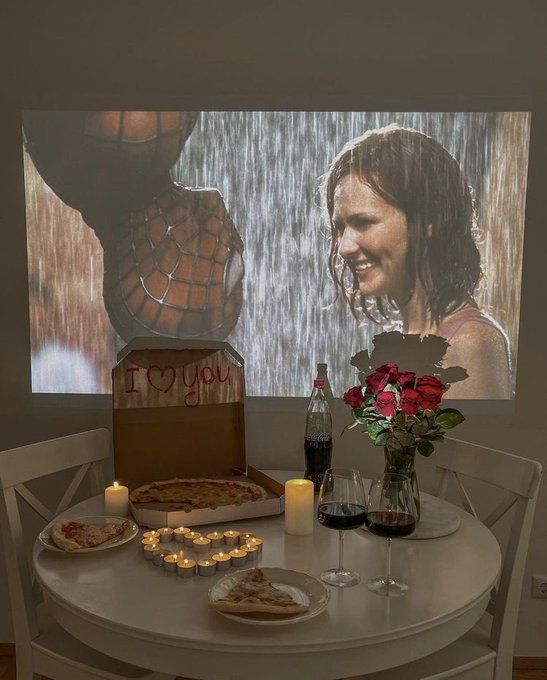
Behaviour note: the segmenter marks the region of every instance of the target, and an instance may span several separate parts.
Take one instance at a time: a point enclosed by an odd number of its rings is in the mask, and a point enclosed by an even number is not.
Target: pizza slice
[[[217,611],[236,613],[253,613],[258,612],[278,614],[292,614],[304,612],[309,610],[309,604],[299,604],[286,592],[275,586],[267,580],[261,569],[255,568],[245,578],[240,581],[229,591],[225,597],[214,600],[212,604]]]
[[[121,523],[90,524],[76,521],[60,521],[55,523],[52,527],[50,533],[51,539],[55,545],[65,551],[70,552],[84,548],[91,548],[102,544],[123,534],[129,525],[129,521],[127,520]]]

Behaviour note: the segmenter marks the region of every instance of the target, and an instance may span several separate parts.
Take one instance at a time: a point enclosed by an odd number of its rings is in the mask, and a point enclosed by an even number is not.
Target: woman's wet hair
[[[391,125],[384,128],[370,131],[348,142],[332,163],[324,182],[324,198],[332,235],[329,259],[329,270],[338,291],[342,292],[356,318],[361,319],[363,314],[377,322],[370,310],[370,304],[359,294],[359,281],[354,274],[352,288],[343,282],[349,270],[347,263],[340,264],[339,247],[342,230],[335,225],[333,220],[335,188],[344,176],[354,173],[384,200],[405,213],[408,230],[408,242],[406,278],[410,297],[417,281],[423,285],[431,318],[437,324],[448,314],[458,309],[465,303],[474,304],[473,294],[481,277],[480,255],[473,237],[476,226],[476,214],[471,190],[456,159],[439,143],[424,133],[412,129]],[[385,319],[389,318],[385,299],[376,298],[377,310]]]

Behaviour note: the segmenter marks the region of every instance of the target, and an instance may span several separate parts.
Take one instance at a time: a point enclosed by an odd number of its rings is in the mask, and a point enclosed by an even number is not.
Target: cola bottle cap
[[[314,380],[314,388],[324,388],[325,381],[323,380],[318,379]]]

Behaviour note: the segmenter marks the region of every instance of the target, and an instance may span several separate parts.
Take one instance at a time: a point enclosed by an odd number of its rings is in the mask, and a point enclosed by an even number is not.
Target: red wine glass
[[[387,538],[387,562],[386,575],[377,577],[368,581],[368,588],[379,595],[392,596],[401,596],[409,589],[408,585],[393,577],[391,573],[391,552],[392,538],[403,537],[409,535],[415,530],[417,519],[417,511],[410,478],[404,475],[392,473],[386,473],[373,479],[371,483],[367,504],[365,524],[371,533]]]
[[[364,524],[366,515],[366,499],[360,472],[354,469],[331,468],[326,471],[319,494],[318,509],[318,520],[324,527],[339,530],[339,565],[322,573],[321,578],[324,582],[332,586],[341,587],[353,586],[360,582],[360,575],[347,569],[343,565],[343,539],[346,531],[360,527]]]

